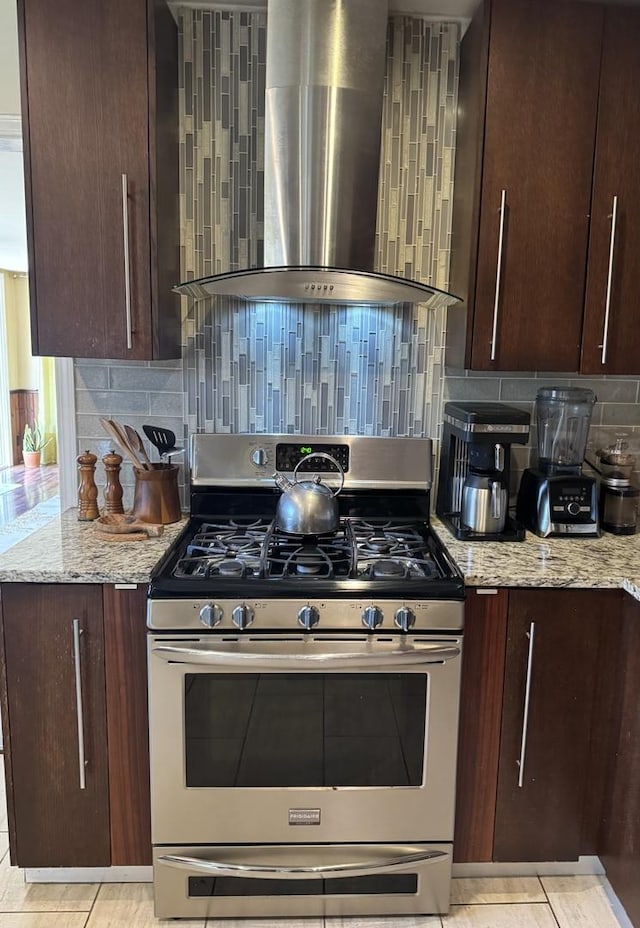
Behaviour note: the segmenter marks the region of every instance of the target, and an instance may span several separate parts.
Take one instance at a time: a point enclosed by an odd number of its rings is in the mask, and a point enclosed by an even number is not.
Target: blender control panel
[[[551,480],[549,487],[549,496],[553,521],[568,517],[578,519],[582,518],[591,519],[593,506],[593,480],[578,478],[574,480],[568,480]]]

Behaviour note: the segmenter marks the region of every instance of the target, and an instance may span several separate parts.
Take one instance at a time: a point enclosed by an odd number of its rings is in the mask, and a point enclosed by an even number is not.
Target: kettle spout
[[[272,478],[279,489],[283,492],[288,492],[295,484],[290,480],[283,474],[275,472],[272,476]]]

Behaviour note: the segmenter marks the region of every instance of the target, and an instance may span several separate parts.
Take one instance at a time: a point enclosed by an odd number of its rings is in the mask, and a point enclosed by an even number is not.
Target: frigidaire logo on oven
[[[289,825],[319,825],[321,820],[321,810],[318,808],[294,808],[288,810],[289,820]]]

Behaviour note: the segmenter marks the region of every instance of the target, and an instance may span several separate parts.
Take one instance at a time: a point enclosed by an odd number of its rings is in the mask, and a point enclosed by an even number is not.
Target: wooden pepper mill
[[[123,489],[120,482],[119,473],[123,458],[113,450],[102,458],[105,470],[106,483],[104,491],[104,514],[122,514],[124,511],[122,502],[123,494]]]
[[[95,468],[97,460],[97,456],[88,450],[83,454],[79,455],[77,459],[80,477],[78,496],[78,520],[83,521],[95,520],[99,515],[97,500],[98,492],[95,480]]]

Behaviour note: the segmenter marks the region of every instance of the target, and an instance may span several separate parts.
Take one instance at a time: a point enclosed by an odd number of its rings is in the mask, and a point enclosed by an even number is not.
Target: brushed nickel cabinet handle
[[[494,361],[496,357],[497,328],[501,282],[503,251],[504,229],[506,206],[506,191],[504,188],[501,193],[500,218],[498,244],[497,267],[492,331],[490,361]]]
[[[73,633],[73,641],[75,676],[76,709],[77,719],[79,775],[79,783],[81,791],[86,788],[86,766],[84,732],[81,667],[80,638],[82,631],[79,618],[74,618],[72,623]]]
[[[523,787],[524,783],[524,773],[528,726],[533,655],[535,628],[535,623],[531,622],[527,636],[529,640],[524,705],[521,739],[520,757],[517,763],[519,768],[518,781],[518,787]]]
[[[603,343],[599,346],[602,350],[601,357],[601,364],[606,364],[610,315],[611,296],[613,273],[613,269],[617,214],[618,197],[616,194],[613,198],[612,213],[610,214],[611,222],[611,227],[606,295],[605,306],[605,312],[603,330]]]
[[[130,255],[129,232],[128,199],[128,179],[127,174],[122,174],[122,193],[123,227],[124,263],[125,305],[126,339],[127,339],[127,349],[131,350],[133,346],[132,341],[131,291],[130,284]]]

